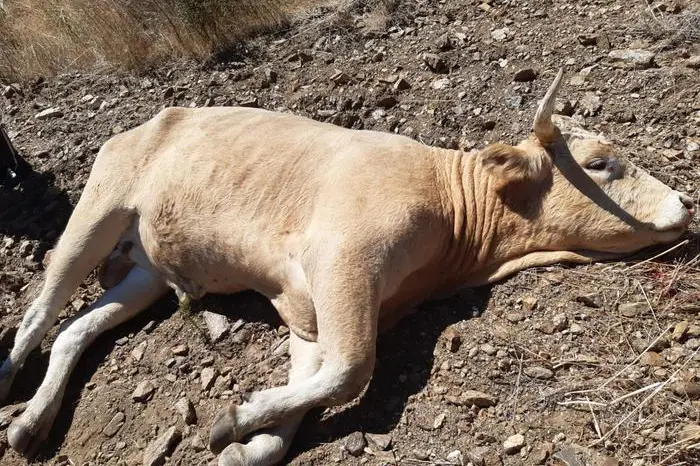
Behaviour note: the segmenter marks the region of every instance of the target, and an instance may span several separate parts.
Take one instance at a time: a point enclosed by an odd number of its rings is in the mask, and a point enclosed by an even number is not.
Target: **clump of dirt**
[[[230,61],[205,64],[180,63],[139,76],[110,73],[75,73],[19,84],[5,83],[0,101],[12,139],[39,174],[11,192],[0,192],[0,353],[10,351],[12,333],[41,279],[42,258],[60,233],[84,185],[98,148],[112,135],[142,123],[166,106],[247,105],[294,113],[348,127],[390,131],[443,147],[469,149],[499,140],[515,142],[527,136],[536,103],[561,65],[568,71],[558,110],[613,138],[629,158],[666,183],[698,198],[700,143],[700,46],[695,38],[648,29],[661,12],[668,21],[694,13],[690,3],[668,0],[657,2],[651,15],[642,1],[618,0],[612,2],[484,1],[411,2],[398,0],[389,19],[360,10],[332,23],[308,20],[290,30],[248,41]],[[499,284],[426,305],[380,339],[376,375],[363,397],[349,406],[309,414],[286,460],[292,464],[460,464],[487,465],[554,464],[696,464],[699,423],[700,273],[698,236],[694,236],[661,257],[644,262],[621,263],[531,269]],[[264,298],[250,293],[232,297],[207,297],[189,313],[178,311],[175,297],[165,299],[138,318],[102,336],[75,369],[59,418],[37,464],[140,465],[146,447],[173,425],[183,433],[168,462],[182,465],[210,463],[215,457],[204,448],[214,412],[249,391],[281,384],[286,380],[288,332]],[[43,376],[55,330],[28,361],[11,393],[11,404],[29,400]],[[89,278],[59,317],[63,321],[101,294],[94,277]],[[225,315],[223,335],[213,344],[203,312]],[[191,400],[198,421],[187,425],[175,405],[182,397]],[[8,466],[26,463],[8,448],[1,461]]]

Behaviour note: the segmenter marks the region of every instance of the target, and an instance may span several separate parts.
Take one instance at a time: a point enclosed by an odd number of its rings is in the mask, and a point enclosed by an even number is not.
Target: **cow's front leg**
[[[224,449],[219,458],[219,466],[270,466],[282,461],[290,447],[296,432],[303,418],[303,414],[292,418],[277,426],[258,432],[247,443],[233,443]],[[303,381],[312,376],[318,371],[321,363],[321,357],[319,345],[315,342],[306,341],[291,332],[290,339],[290,361],[289,384]],[[217,423],[212,430],[212,437],[217,445],[212,449],[218,451],[220,446],[227,444],[226,440],[230,427],[225,422],[218,425],[220,434],[217,436]]]
[[[318,406],[335,406],[351,400],[359,395],[371,377],[375,360],[378,302],[377,283],[373,280],[377,275],[368,272],[361,267],[343,267],[341,271],[334,267],[326,270],[315,269],[318,273],[311,282],[316,286],[312,293],[317,313],[318,333],[318,346],[322,358],[319,370],[309,377],[293,381],[289,385],[253,393],[247,402],[237,406],[232,405],[218,415],[212,430],[211,445],[214,450],[222,444],[240,441],[244,436],[261,429],[283,425],[293,420],[298,422],[307,411]],[[233,444],[227,455],[231,462],[221,462],[226,466],[237,464],[235,458],[241,450],[241,446]]]
[[[46,375],[35,395],[28,403],[25,412],[12,423],[8,431],[8,441],[12,448],[25,455],[34,455],[41,444],[47,437],[59,409],[70,374],[85,349],[103,332],[131,318],[154,302],[167,291],[167,287],[158,277],[138,267],[134,267],[122,282],[109,290],[93,305],[67,322],[60,331],[52,349]]]

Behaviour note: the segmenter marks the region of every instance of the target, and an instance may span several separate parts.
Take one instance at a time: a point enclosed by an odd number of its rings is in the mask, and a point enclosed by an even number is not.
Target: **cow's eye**
[[[607,165],[607,160],[599,158],[589,161],[586,165],[586,169],[590,170],[601,171],[606,169]]]

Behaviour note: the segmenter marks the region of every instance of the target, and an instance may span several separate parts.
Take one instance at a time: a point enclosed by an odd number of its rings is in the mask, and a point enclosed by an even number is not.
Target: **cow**
[[[6,399],[13,379],[31,350],[39,344],[78,285],[102,262],[103,297],[63,325],[53,345],[46,376],[24,412],[8,427],[8,443],[17,451],[30,456],[49,434],[71,372],[82,353],[102,332],[130,319],[173,289],[183,302],[210,293],[229,294],[252,289],[268,297],[290,330],[290,371],[287,385],[251,393],[242,404],[224,407],[213,421],[208,445],[221,466],[270,465],[282,460],[305,413],[314,407],[339,405],[357,397],[373,375],[378,329],[388,327],[412,306],[445,291],[492,283],[525,268],[562,262],[583,263],[620,257],[651,245],[673,242],[687,230],[695,211],[691,198],[670,188],[627,160],[606,137],[586,131],[572,119],[552,114],[563,71],[559,71],[536,111],[532,134],[516,146],[498,143],[470,152],[431,147],[399,135],[348,129],[289,114],[248,108],[167,108],[144,124],[112,138],[101,148],[81,197],[52,254],[40,292],[22,318],[11,353],[0,369],[0,399]]]

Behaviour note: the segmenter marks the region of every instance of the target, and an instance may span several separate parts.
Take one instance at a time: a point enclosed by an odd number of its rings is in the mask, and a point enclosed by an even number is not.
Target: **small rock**
[[[700,386],[697,382],[691,381],[680,381],[675,383],[672,387],[673,393],[680,397],[686,397],[691,400],[695,400],[700,399]]]
[[[685,60],[685,66],[692,69],[700,70],[700,55],[695,55]]]
[[[601,306],[598,295],[595,293],[588,293],[586,294],[582,294],[575,297],[575,301],[579,302],[585,306],[592,308],[600,308]]]
[[[208,311],[203,311],[202,316],[208,329],[209,336],[212,342],[215,343],[221,340],[228,334],[230,329],[228,320],[226,316]]]
[[[211,367],[207,367],[202,369],[200,377],[202,390],[205,391],[209,390],[213,385],[218,375],[217,370]]]
[[[545,464],[547,460],[552,454],[554,450],[554,444],[550,442],[546,442],[541,446],[534,450],[531,457],[534,464],[539,465]]]
[[[546,380],[547,379],[551,379],[554,375],[553,371],[544,367],[540,366],[531,366],[524,369],[523,372],[528,376],[532,378],[542,379]]]
[[[53,108],[48,108],[40,112],[35,115],[35,119],[40,120],[44,120],[46,119],[62,117],[64,114],[59,108],[55,108],[51,107]]]
[[[562,331],[567,328],[568,324],[568,318],[566,314],[562,313],[555,315],[552,321],[553,331]]]
[[[506,27],[504,28],[497,29],[491,32],[491,38],[495,40],[500,42],[505,41],[513,36],[510,29]]]
[[[449,351],[453,353],[458,351],[458,350],[462,344],[462,339],[458,332],[452,327],[450,327],[444,332],[445,338],[445,343],[446,347]]]
[[[446,414],[442,413],[435,417],[432,427],[434,431],[435,430],[439,429],[443,426],[446,419]]]
[[[514,75],[513,80],[516,82],[527,82],[535,80],[537,76],[537,72],[531,68],[525,68],[517,71]]]
[[[333,74],[330,78],[331,81],[338,85],[341,85],[349,83],[351,81],[351,77],[347,74],[343,72],[338,70]]]
[[[448,72],[449,68],[445,61],[437,54],[431,53],[424,53],[422,57],[425,64],[429,67],[432,72],[444,74]]]
[[[184,422],[189,425],[196,424],[197,422],[197,415],[194,407],[191,401],[187,398],[183,396],[174,406],[178,412],[183,418]]]
[[[202,439],[199,434],[195,433],[192,437],[190,441],[190,444],[194,450],[198,452],[206,450],[207,446],[206,445]]]
[[[245,99],[239,102],[238,104],[240,107],[257,108],[259,107],[259,103],[257,98],[253,97],[254,98]]]
[[[394,82],[393,86],[395,90],[406,90],[411,88],[411,87],[410,83],[403,78],[399,78],[398,80]]]
[[[592,46],[597,45],[598,36],[594,34],[587,34],[583,35],[579,35],[578,37],[578,41],[581,45],[586,46]]]
[[[517,453],[525,446],[525,437],[521,434],[515,434],[507,439],[503,444],[504,452],[510,455]]]
[[[584,328],[580,325],[577,323],[572,323],[569,328],[569,332],[572,334],[576,335],[580,335],[584,333]]]
[[[570,100],[557,100],[555,104],[555,113],[567,116],[572,116],[576,110]]]
[[[144,402],[148,401],[153,394],[155,390],[154,385],[150,381],[146,380],[138,384],[138,385],[132,394],[132,399],[137,402]]]
[[[450,463],[459,465],[463,464],[463,456],[461,451],[459,450],[454,450],[446,455],[446,458]]]
[[[374,447],[375,450],[379,450],[384,451],[388,450],[391,445],[392,439],[391,434],[373,434],[367,433],[365,436],[370,446]]]
[[[579,103],[581,107],[584,111],[584,116],[594,116],[601,110],[602,106],[602,102],[600,98],[595,93],[591,92],[586,92],[584,96],[580,99]]]
[[[494,356],[497,352],[497,351],[495,347],[489,343],[485,343],[479,347],[480,351],[490,356]]]
[[[479,408],[486,408],[497,405],[497,399],[490,395],[480,391],[472,390],[466,390],[460,395],[459,399],[460,403],[466,406],[476,406]]]
[[[123,425],[125,420],[125,414],[121,412],[117,412],[109,422],[104,428],[102,432],[106,436],[111,438],[116,434]]]
[[[676,341],[681,342],[685,337],[688,332],[689,326],[690,326],[688,321],[682,321],[675,325],[672,335],[672,338]]]
[[[668,364],[663,357],[659,353],[652,351],[648,351],[643,353],[640,359],[640,362],[645,365],[656,367],[664,367]]]
[[[529,312],[531,312],[538,308],[538,299],[535,297],[530,296],[526,296],[522,298],[523,309]]]
[[[647,303],[643,302],[638,302],[634,303],[621,303],[618,307],[618,311],[625,317],[631,318],[643,313],[648,309]]]
[[[655,54],[652,52],[643,50],[623,49],[611,51],[608,55],[608,57],[613,63],[624,67],[638,69],[647,69],[654,66],[654,62]]]
[[[182,434],[176,426],[171,426],[165,433],[150,444],[143,453],[143,466],[159,466],[164,464],[166,456],[168,456],[182,439]]]
[[[142,360],[148,345],[147,341],[143,341],[131,351],[131,355],[134,359],[137,362]]]
[[[436,90],[442,90],[447,89],[451,87],[451,83],[450,79],[446,78],[441,78],[443,79],[438,79],[434,81],[431,83],[431,87]]]
[[[390,96],[383,96],[377,99],[376,104],[379,107],[387,109],[394,107],[398,102],[398,100],[393,96],[388,95]]]
[[[181,344],[183,345],[174,346],[176,347],[172,348],[172,353],[177,356],[186,356],[189,352],[189,347],[185,344]]]
[[[360,432],[354,432],[347,437],[345,443],[345,448],[349,454],[353,456],[358,457],[363,454],[364,450],[367,445],[364,435]]]

